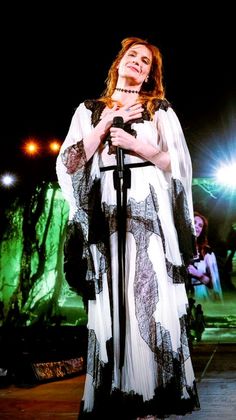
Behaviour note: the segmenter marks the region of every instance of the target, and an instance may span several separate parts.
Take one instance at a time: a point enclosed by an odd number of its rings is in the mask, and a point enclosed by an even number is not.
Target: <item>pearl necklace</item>
[[[140,91],[127,89],[120,88],[116,88],[114,89],[121,92],[130,93],[134,93],[139,94]]]

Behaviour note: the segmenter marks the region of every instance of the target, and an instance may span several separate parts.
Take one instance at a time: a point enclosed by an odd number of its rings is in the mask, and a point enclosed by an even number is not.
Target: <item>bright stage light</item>
[[[33,156],[39,153],[40,147],[38,141],[33,139],[26,142],[25,141],[24,148],[24,152],[28,155]]]
[[[50,151],[53,153],[58,153],[61,145],[59,141],[55,140],[53,141],[51,141],[49,145]]]
[[[0,179],[1,179],[1,184],[5,187],[10,187],[14,185],[16,181],[16,179],[14,175],[8,173],[3,175],[2,175]]]
[[[219,168],[216,174],[217,181],[221,184],[232,188],[236,188],[236,163],[231,163],[233,164],[224,165]]]

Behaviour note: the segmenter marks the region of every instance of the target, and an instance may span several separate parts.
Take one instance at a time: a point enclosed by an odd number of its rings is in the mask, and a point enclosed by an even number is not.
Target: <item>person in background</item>
[[[80,408],[79,419],[119,419],[127,420],[164,418],[173,414],[180,416],[200,408],[186,332],[186,316],[188,301],[185,285],[188,264],[193,255],[193,246],[195,237],[192,200],[192,169],[190,156],[180,123],[169,102],[165,99],[162,70],[162,56],[159,49],[145,40],[131,36],[122,41],[121,49],[109,69],[105,90],[100,98],[86,100],[80,103],[74,114],[66,137],[58,155],[56,168],[59,184],[70,206],[66,246],[66,268],[73,253],[76,263],[72,263],[78,290],[86,296],[88,316],[88,339],[87,370],[84,392]],[[124,180],[122,189],[125,193],[125,223],[120,225],[117,189],[117,171],[120,148],[123,152]],[[119,263],[121,225],[123,238],[122,260],[125,269],[122,277]],[[75,242],[77,236],[78,256],[71,248]]]
[[[193,290],[194,297],[196,301],[212,301],[223,302],[223,296],[219,274],[216,257],[213,251],[209,245],[207,236],[208,230],[208,222],[207,218],[195,210],[194,215],[194,219],[197,241],[197,256],[187,268],[191,278],[191,283]]]

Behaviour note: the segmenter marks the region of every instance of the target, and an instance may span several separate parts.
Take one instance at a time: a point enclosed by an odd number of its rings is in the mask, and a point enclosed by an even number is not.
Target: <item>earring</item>
[[[145,81],[147,84],[149,77],[149,75],[147,75]]]

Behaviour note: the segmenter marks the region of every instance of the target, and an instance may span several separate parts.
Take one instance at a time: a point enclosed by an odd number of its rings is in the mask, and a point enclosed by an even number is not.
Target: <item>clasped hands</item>
[[[144,109],[143,110],[142,104],[138,103],[133,104],[120,107],[116,104],[111,108],[106,107],[103,111],[101,115],[101,119],[107,119],[106,124],[110,130],[110,140],[113,146],[117,146],[128,150],[132,150],[132,145],[136,139],[132,135],[128,133],[124,130],[122,128],[114,127],[112,125],[114,118],[118,116],[123,118],[124,124],[129,121],[137,119],[142,117],[142,113]]]
[[[204,273],[196,268],[194,265],[190,264],[188,267],[188,272],[191,276],[199,281],[205,285],[208,285],[209,287],[210,281],[210,277],[205,273]]]

